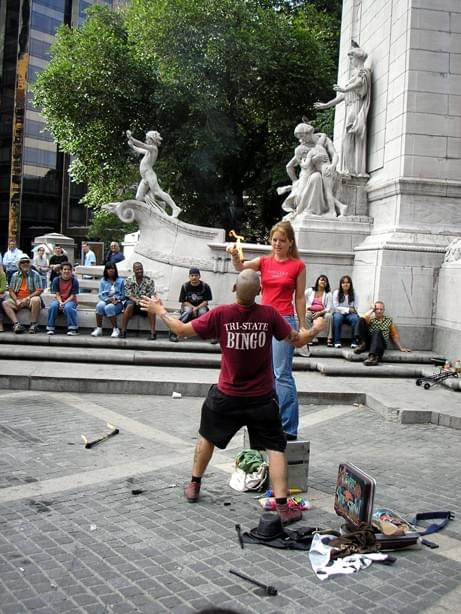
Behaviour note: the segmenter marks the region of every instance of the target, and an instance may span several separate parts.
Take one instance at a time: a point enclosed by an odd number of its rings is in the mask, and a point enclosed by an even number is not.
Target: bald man
[[[276,507],[284,525],[299,520],[302,515],[300,511],[289,509],[287,503],[288,486],[287,481],[286,438],[282,428],[279,410],[275,396],[272,366],[272,338],[289,341],[297,347],[301,347],[312,340],[324,327],[323,318],[315,319],[313,329],[294,331],[272,306],[256,304],[255,299],[260,290],[260,278],[255,271],[248,269],[240,273],[234,286],[236,301],[232,304],[219,306],[196,319],[186,324],[168,314],[159,299],[143,297],[141,303],[142,308],[160,317],[173,333],[186,337],[197,335],[204,339],[218,338],[222,349],[221,367],[218,384],[211,388],[202,407],[201,420],[192,469],[192,477],[184,492],[186,499],[192,503],[198,501],[202,477],[211,459],[215,446],[223,450],[240,428],[247,426],[252,449],[267,450],[271,481],[276,500]]]

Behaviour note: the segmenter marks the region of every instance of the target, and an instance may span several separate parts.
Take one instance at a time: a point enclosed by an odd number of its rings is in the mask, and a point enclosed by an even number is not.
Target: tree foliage
[[[73,155],[72,175],[90,185],[86,201],[95,207],[112,200],[134,195],[133,185],[137,182],[137,163],[129,153],[124,133],[128,128],[139,139],[149,129],[159,130],[164,139],[156,169],[162,185],[183,209],[182,218],[197,224],[246,227],[253,239],[280,216],[280,200],[275,194],[275,187],[286,181],[285,166],[294,148],[293,129],[303,113],[310,113],[313,101],[329,97],[334,80],[338,32],[337,15],[312,2],[284,2],[273,0],[132,0],[124,12],[116,13],[102,6],[91,9],[89,17],[79,29],[60,28],[53,47],[51,63],[39,76],[35,87],[37,104],[41,105],[51,131],[63,150]],[[316,4],[325,4],[325,0],[316,0]]]

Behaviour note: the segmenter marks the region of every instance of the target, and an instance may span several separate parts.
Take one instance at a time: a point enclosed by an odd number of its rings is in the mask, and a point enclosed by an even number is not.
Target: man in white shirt
[[[96,265],[96,258],[95,254],[90,248],[89,244],[85,241],[83,242],[82,243],[82,250],[84,254],[84,260],[83,265],[86,266],[92,266]]]
[[[3,265],[7,278],[8,283],[9,283],[13,274],[19,270],[17,265],[19,260],[23,253],[16,245],[16,239],[10,239],[8,243],[9,249],[4,253],[3,260]]]

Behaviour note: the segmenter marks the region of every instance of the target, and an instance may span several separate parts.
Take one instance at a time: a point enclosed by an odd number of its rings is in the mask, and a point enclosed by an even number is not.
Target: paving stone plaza
[[[410,515],[414,512],[449,509],[457,516],[442,532],[431,536],[439,549],[420,548],[399,552],[394,566],[375,565],[354,575],[319,581],[312,572],[307,552],[282,551],[262,546],[239,546],[234,527],[239,522],[245,531],[257,525],[260,509],[253,493],[236,493],[228,485],[233,460],[242,447],[242,436],[238,434],[227,451],[216,454],[204,480],[202,500],[192,506],[182,498],[182,487],[189,475],[202,398],[183,395],[181,399],[147,395],[83,394],[26,390],[2,391],[0,502],[0,613],[9,614],[24,612],[45,613],[161,612],[190,613],[208,607],[227,607],[239,612],[390,613],[459,612],[461,569],[459,474],[460,430],[427,424],[399,424],[360,404],[303,404],[300,434],[311,442],[308,497],[313,509],[304,513],[303,526],[340,527],[340,519],[333,512],[333,496],[338,462],[353,462],[377,480],[376,503]],[[418,391],[411,379],[392,384],[395,394],[431,394],[434,405],[458,393],[444,390]],[[82,444],[81,433],[93,438],[106,431],[107,420],[120,428],[120,435],[88,451]],[[228,573],[232,567],[279,589],[275,598]],[[389,382],[374,382],[383,395]],[[301,376],[315,383],[319,375],[308,373]]]

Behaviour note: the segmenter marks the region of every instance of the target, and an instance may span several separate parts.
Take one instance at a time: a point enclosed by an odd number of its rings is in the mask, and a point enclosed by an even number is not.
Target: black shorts
[[[129,305],[133,305],[134,309],[133,310],[133,317],[134,315],[138,315],[147,316],[148,315],[146,311],[141,311],[141,306],[137,304],[132,300],[131,299],[127,299],[125,303],[125,308]]]
[[[232,438],[240,428],[246,426],[249,434],[251,448],[259,450],[271,450],[284,452],[286,447],[286,438],[283,432],[278,404],[273,394],[260,397],[232,397],[225,395],[214,385],[210,389],[202,406],[201,421],[199,431],[200,435],[221,449],[225,449]]]

